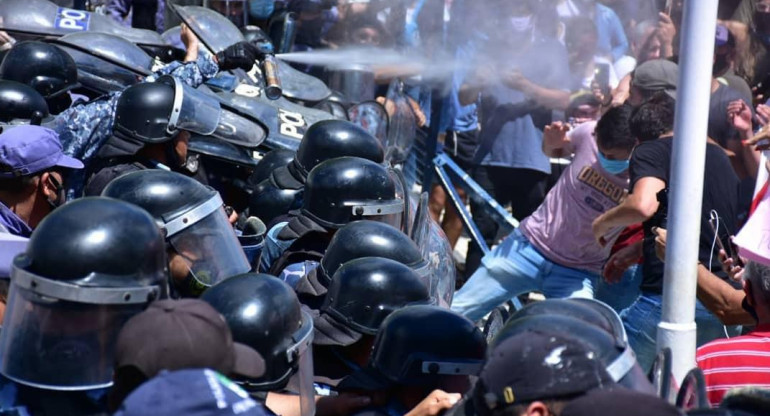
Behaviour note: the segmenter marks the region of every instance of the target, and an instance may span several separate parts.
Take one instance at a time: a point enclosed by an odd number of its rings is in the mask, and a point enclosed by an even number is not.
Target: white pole
[[[683,22],[680,37],[679,77],[678,81],[668,211],[668,240],[667,244],[662,307],[662,318],[657,333],[658,349],[669,347],[673,354],[673,375],[680,384],[687,372],[695,366],[696,333],[695,314],[698,255],[708,119],[718,0],[685,0]]]

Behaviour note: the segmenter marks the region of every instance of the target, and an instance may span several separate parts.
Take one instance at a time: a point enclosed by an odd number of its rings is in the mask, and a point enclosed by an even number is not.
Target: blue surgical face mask
[[[249,14],[250,16],[260,20],[265,20],[269,18],[273,14],[275,7],[275,0],[249,0]]]
[[[629,160],[612,160],[608,159],[600,152],[598,152],[598,159],[603,169],[609,173],[614,175],[618,175],[626,171],[629,167]]]

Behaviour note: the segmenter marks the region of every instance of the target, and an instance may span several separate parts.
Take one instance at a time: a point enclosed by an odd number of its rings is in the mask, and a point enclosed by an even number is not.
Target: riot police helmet
[[[486,340],[474,323],[455,312],[433,305],[416,305],[406,307],[392,313],[384,320],[375,340],[368,367],[343,380],[339,387],[343,390],[382,390],[395,384],[400,385],[438,388],[440,378],[455,376],[476,376],[483,366],[487,347]],[[471,388],[469,382],[466,378],[467,388]]]
[[[265,360],[265,374],[257,379],[241,379],[237,381],[247,390],[254,391],[283,390],[292,381],[291,385],[295,387],[300,386],[302,402],[313,399],[312,379],[313,373],[312,356],[313,322],[309,314],[302,310],[296,295],[289,285],[275,277],[265,274],[248,273],[233,277],[214,286],[204,293],[201,299],[209,303],[224,316],[233,334],[234,341],[247,345],[259,352]]]
[[[295,176],[300,176],[303,183],[310,171],[321,162],[331,159],[344,156],[351,156],[363,158],[379,163],[384,162],[384,151],[379,141],[362,128],[348,121],[332,119],[320,121],[310,126],[305,133],[301,141],[293,162],[289,165],[290,169],[296,171]]]
[[[119,331],[127,320],[142,311],[150,302],[167,295],[167,273],[166,254],[162,234],[151,216],[138,206],[110,198],[96,197],[77,200],[58,208],[44,219],[32,234],[26,252],[17,256],[13,262],[9,295],[0,342],[0,373],[19,384],[50,390],[87,390],[111,386],[115,344]]]
[[[274,149],[264,154],[264,156],[259,160],[257,165],[252,172],[248,180],[250,185],[256,186],[269,177],[272,172],[280,167],[288,165],[294,159],[295,152],[287,149]]]
[[[328,287],[332,277],[343,264],[355,259],[365,257],[379,257],[391,259],[410,267],[427,286],[428,280],[429,268],[419,249],[411,239],[399,230],[387,224],[375,221],[365,220],[352,222],[339,229],[332,239],[319,266],[317,274],[320,282]]]
[[[77,67],[73,59],[64,51],[53,45],[37,41],[24,41],[16,44],[5,56],[0,64],[0,79],[16,81],[30,86],[40,93],[48,101],[54,99],[70,90],[79,87]]]
[[[170,257],[171,273],[175,289],[183,296],[199,296],[205,289],[222,280],[249,271],[250,266],[225,212],[222,199],[215,190],[179,173],[156,169],[131,172],[114,179],[103,190],[102,195],[119,199],[133,203],[147,210],[164,230]]]
[[[352,221],[364,219],[369,219],[387,223],[400,229],[403,223],[406,201],[397,197],[397,183],[389,170],[380,164],[366,159],[355,157],[342,157],[322,162],[310,172],[305,186],[301,211],[306,217],[327,228],[337,229]]]
[[[336,271],[333,277],[319,315],[315,322],[316,334],[314,342],[318,345],[330,345],[347,346],[359,341],[365,335],[375,335],[384,319],[390,314],[403,307],[412,304],[428,304],[430,299],[428,289],[413,270],[397,261],[376,257],[363,257],[346,263]]]
[[[604,364],[607,371],[614,380],[623,386],[632,389],[652,393],[654,389],[637,362],[633,351],[626,341],[610,332],[604,327],[592,322],[594,315],[586,312],[580,304],[575,303],[576,307],[570,310],[568,306],[562,305],[551,310],[543,307],[539,307],[540,314],[535,313],[519,315],[514,314],[508,322],[500,331],[492,343],[494,345],[509,337],[528,329],[547,328],[556,332],[566,334],[587,345],[596,353]],[[553,303],[552,299],[544,301]]]
[[[0,112],[0,122],[5,123],[13,122],[14,120],[27,121],[35,119],[38,122],[49,115],[48,106],[43,96],[30,86],[18,82],[7,80],[0,80],[0,108],[2,108],[2,112]]]
[[[294,189],[285,189],[278,186],[272,181],[268,179],[260,183],[252,189],[252,193],[249,198],[249,215],[255,216],[259,218],[266,224],[272,224],[275,219],[284,215],[293,210],[300,208],[301,192]]]
[[[146,82],[130,86],[121,95],[116,104],[113,134],[119,138],[144,143],[162,143],[170,140],[181,130],[208,136],[216,131],[220,121],[221,109],[217,99],[193,88],[170,76],[163,76],[155,82]]]

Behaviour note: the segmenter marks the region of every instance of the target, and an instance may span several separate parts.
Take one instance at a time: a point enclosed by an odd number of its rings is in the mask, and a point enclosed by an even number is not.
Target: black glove
[[[245,41],[241,41],[228,47],[223,51],[217,53],[216,56],[220,70],[229,70],[237,68],[243,69],[247,71],[251,69],[260,55],[260,51],[253,45]]]

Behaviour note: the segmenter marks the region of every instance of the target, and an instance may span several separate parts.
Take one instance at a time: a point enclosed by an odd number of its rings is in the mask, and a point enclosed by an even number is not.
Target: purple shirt
[[[11,234],[23,237],[30,237],[32,230],[25,222],[12,211],[2,203],[0,203],[0,226],[6,229]]]
[[[592,229],[592,223],[599,215],[620,204],[627,195],[628,179],[627,172],[618,177],[605,171],[598,161],[598,150],[593,134],[596,122],[589,122],[581,125],[569,133],[574,152],[574,159],[535,212],[521,222],[520,229],[534,247],[538,249],[547,259],[562,266],[599,273],[608,257],[611,249],[622,228],[616,230],[608,236],[608,243],[602,248],[595,240]]]

